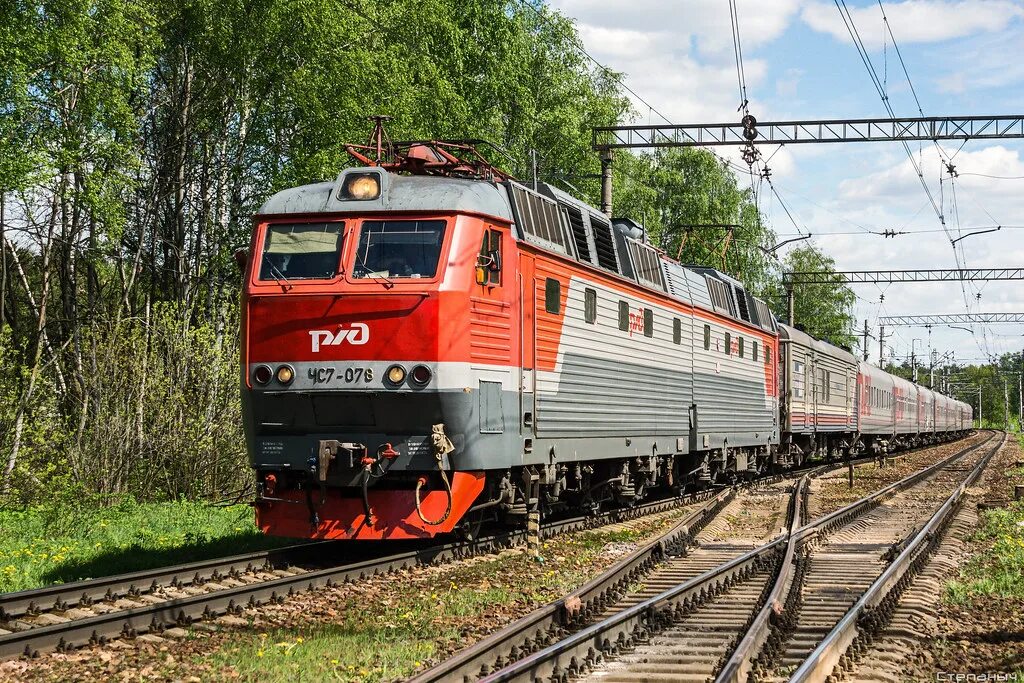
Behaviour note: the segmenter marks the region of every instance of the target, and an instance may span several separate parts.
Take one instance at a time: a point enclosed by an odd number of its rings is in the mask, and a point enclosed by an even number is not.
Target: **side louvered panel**
[[[489,363],[508,364],[511,358],[511,306],[504,302],[472,297],[470,304],[470,356],[473,361]]]
[[[569,206],[563,207],[566,212],[574,241],[578,257],[582,261],[591,262],[591,255],[588,236],[586,227],[583,221],[582,213],[578,208]]]
[[[602,268],[614,272],[619,272],[618,260],[610,225],[606,220],[590,215],[590,221],[594,238],[598,264]]]

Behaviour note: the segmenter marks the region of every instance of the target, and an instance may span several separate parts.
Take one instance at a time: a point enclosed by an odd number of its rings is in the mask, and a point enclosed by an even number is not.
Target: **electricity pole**
[[[1018,372],[1007,372],[1002,374],[1007,375],[1016,375],[1018,378],[1018,409],[1017,413],[1018,421],[1018,429],[1024,430],[1024,408],[1021,403],[1024,398],[1024,371],[1020,371]],[[1004,376],[1004,394],[1007,390],[1007,381]]]
[[[884,330],[884,325],[880,324],[878,341],[879,343],[879,368],[883,367],[884,349],[884,341],[885,337]]]
[[[795,306],[793,285],[791,282],[786,284],[787,312],[787,318],[789,326],[795,326],[794,315],[795,317]]]
[[[868,361],[868,342],[869,334],[868,321],[865,317],[863,329],[863,340],[862,351],[864,363]]]
[[[1009,429],[1009,416],[1008,387],[1008,382],[1005,376],[1003,377],[1004,387],[1004,429],[1008,431]]]

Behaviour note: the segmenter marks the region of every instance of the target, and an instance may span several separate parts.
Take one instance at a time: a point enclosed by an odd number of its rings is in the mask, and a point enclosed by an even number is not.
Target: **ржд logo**
[[[346,342],[353,345],[362,345],[367,343],[369,339],[369,333],[368,326],[364,323],[352,323],[348,330],[343,325],[334,333],[328,330],[314,330],[308,331],[311,339],[312,352],[318,353],[321,346],[336,346]]]

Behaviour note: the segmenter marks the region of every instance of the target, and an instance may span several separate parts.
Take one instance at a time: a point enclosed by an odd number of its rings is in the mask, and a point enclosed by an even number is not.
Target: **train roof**
[[[282,190],[266,200],[257,215],[314,215],[320,213],[449,212],[470,213],[492,217],[512,223],[517,238],[566,257],[615,274],[688,303],[696,304],[774,334],[777,322],[766,304],[746,291],[741,282],[713,268],[680,265],[646,242],[644,228],[627,219],[610,219],[598,209],[550,185],[538,182],[536,190],[511,180],[499,182],[484,179],[428,175],[403,175],[372,166],[344,169],[333,182],[320,182]],[[352,199],[349,190],[353,176],[376,175],[380,190],[373,199]]]
[[[779,323],[779,332],[781,340],[789,340],[811,348],[817,351],[842,360],[851,364],[858,364],[858,359],[851,352],[824,341],[815,338],[800,330],[785,324]]]
[[[283,190],[270,197],[259,210],[259,214],[308,214],[338,212],[368,212],[401,211],[444,212],[453,211],[482,214],[512,221],[512,213],[507,194],[497,183],[482,180],[432,176],[397,175],[378,168],[361,167],[344,169],[333,182],[321,182]],[[346,198],[341,191],[347,177],[353,174],[363,175],[375,173],[380,179],[380,193],[375,199],[359,200]]]

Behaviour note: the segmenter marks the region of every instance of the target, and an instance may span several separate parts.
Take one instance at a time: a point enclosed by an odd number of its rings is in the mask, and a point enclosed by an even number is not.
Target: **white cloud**
[[[1017,24],[995,35],[985,34],[958,44],[956,49],[957,59],[952,61],[950,70],[932,79],[940,93],[959,95],[971,91],[986,89],[992,90],[1015,89],[1010,87],[1024,81],[1024,63],[1015,58],[1024,40],[1024,30]]]
[[[678,41],[676,45],[687,52],[693,43],[705,54],[722,56],[732,60],[732,34],[727,5],[720,0],[685,0],[669,3],[658,0],[603,0],[597,3],[590,0],[554,0],[552,6],[584,25],[611,27],[646,32],[670,32]],[[738,0],[737,4],[743,45],[745,49],[754,49],[779,37],[786,29],[799,8],[800,0],[773,0],[769,2],[758,2],[754,0]],[[601,45],[587,43],[588,47],[600,51]]]
[[[727,7],[718,0],[688,0],[672,3],[645,0],[594,2],[586,0],[555,0],[552,6],[574,19],[587,50],[598,61],[624,74],[628,85],[673,122],[718,120],[731,121],[739,118],[736,112],[740,101],[733,50],[732,33]],[[758,48],[780,37],[791,24],[799,8],[799,0],[775,0],[769,3],[739,0],[740,27],[744,52],[744,68],[749,94],[759,93],[767,80],[768,63],[756,54]],[[639,122],[663,123],[661,118],[641,102],[634,101]]]
[[[899,44],[938,42],[972,35],[981,32],[992,32],[1002,30],[1014,19],[1024,15],[1024,11],[1018,3],[1001,0],[906,0],[902,2],[885,4],[885,13]],[[812,29],[829,34],[845,43],[852,43],[846,24],[833,3],[815,2],[807,5],[801,10],[801,17]],[[849,9],[861,39],[869,49],[881,49],[888,37],[885,31],[880,10],[874,2],[865,7]]]
[[[840,270],[916,269],[951,268],[958,266],[950,242],[929,204],[912,164],[900,150],[903,159],[883,154],[872,171],[840,181],[835,194],[813,204],[782,189],[784,198],[816,236],[814,242],[835,259]],[[952,191],[948,179],[939,187],[940,155],[933,145],[923,150],[920,163],[936,201],[941,201],[948,228],[955,237],[980,227],[1003,224],[1003,230],[961,240],[958,265],[972,267],[1019,267],[1024,261],[1024,232],[1011,226],[1024,224],[1017,216],[1024,214],[1024,180],[997,180],[979,175],[1024,176],[1024,162],[1019,151],[997,145],[960,152],[953,162],[961,175],[956,179],[956,212],[951,204]],[[1024,312],[1024,289],[1017,282],[951,283],[856,285],[854,289],[861,298],[856,311],[859,320],[884,315],[979,312]],[[975,336],[945,327],[932,328],[932,345],[940,350],[955,349],[958,356],[969,357],[1020,349],[1024,338],[1011,335],[1012,349],[995,337],[984,338],[979,329]],[[908,353],[911,338],[927,338],[925,329],[902,328],[892,342],[901,354]],[[854,224],[873,230],[916,231],[891,238],[861,233]],[[999,331],[1019,335],[1021,326],[1006,326]],[[780,212],[775,212],[773,222],[788,221]],[[873,343],[873,358],[877,356],[877,342]],[[947,149],[947,158],[955,148]]]
[[[901,146],[876,144],[759,146],[773,172],[773,179],[798,223],[815,233],[814,242],[846,270],[955,267],[952,250]],[[553,5],[576,21],[588,52],[607,66],[625,74],[624,82],[673,122],[736,121],[739,102],[728,5],[720,0],[684,0],[672,3],[652,0],[554,0]],[[855,55],[837,10],[828,0],[738,0],[747,84],[753,112],[760,120],[867,117],[883,111]],[[1024,63],[1014,59],[1024,38],[1024,3],[1005,0],[910,0],[884,5],[927,113],[965,113],[1019,110],[1020,89],[1006,86],[1024,79]],[[996,181],[965,175],[970,172],[1000,175],[1024,175],[1024,145],[1009,142],[986,148],[970,142],[954,161],[963,175],[956,181],[962,226],[1020,222],[1024,213],[1024,181]],[[959,283],[857,285],[859,321],[882,314],[964,312],[964,296]],[[1024,264],[1024,230],[1007,230],[962,241],[967,264],[976,268]],[[971,311],[1024,311],[1024,289],[1017,283],[965,284]],[[999,339],[938,328],[932,330],[933,346],[965,356],[980,356],[978,345],[996,351]],[[872,50],[881,48],[883,27],[877,3],[865,0],[857,8],[848,0],[862,37]],[[900,95],[897,111],[913,111],[907,84],[889,52],[888,94]],[[794,233],[788,217],[765,185],[760,200],[778,233]],[[932,145],[925,144],[922,165],[938,202],[939,158]],[[890,341],[900,354],[908,353],[912,337],[926,337],[926,330],[902,328]],[[868,230],[937,230],[892,238],[862,234],[858,225]],[[661,118],[636,101],[637,123],[662,123]],[[744,167],[737,148],[719,148],[715,151]],[[985,99],[952,95],[986,86]],[[960,143],[942,143],[952,153]],[[741,185],[747,186],[746,174],[738,173]],[[872,358],[877,356],[877,341],[872,342]],[[809,30],[822,33],[808,40]]]

